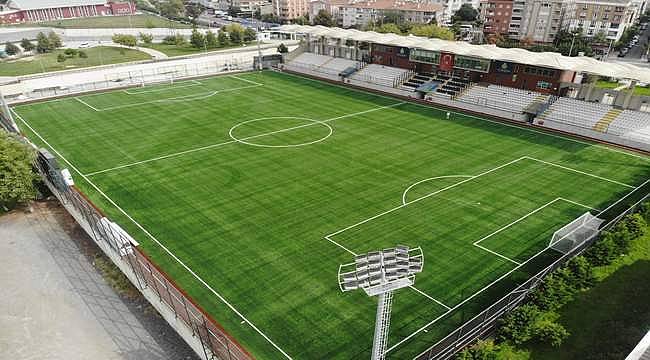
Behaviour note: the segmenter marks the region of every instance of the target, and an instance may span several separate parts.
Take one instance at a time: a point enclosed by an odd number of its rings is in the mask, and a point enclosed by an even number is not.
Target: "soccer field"
[[[77,185],[103,210],[137,239],[144,251],[258,359],[369,359],[377,300],[359,292],[340,293],[337,281],[338,264],[351,262],[354,254],[401,245],[423,248],[425,265],[414,286],[395,293],[388,356],[395,359],[412,358],[530,275],[561,254],[547,248],[553,232],[589,210],[595,214],[634,189],[650,175],[650,158],[585,142],[456,113],[451,113],[390,98],[276,72],[259,72],[192,80],[53,100],[12,108],[19,126],[31,140],[50,149],[73,174]]]

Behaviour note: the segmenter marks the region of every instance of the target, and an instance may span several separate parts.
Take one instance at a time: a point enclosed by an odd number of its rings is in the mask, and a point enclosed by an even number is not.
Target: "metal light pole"
[[[577,33],[574,33],[573,36],[571,44],[570,49],[568,56],[570,57],[572,53],[572,51],[574,44],[575,38],[577,35]]]
[[[372,360],[384,360],[387,347],[393,296],[394,291],[415,284],[415,274],[421,272],[423,268],[424,261],[423,250],[419,247],[412,249],[406,246],[399,245],[394,248],[390,248],[359,255],[355,255],[355,262],[340,265],[338,275],[339,286],[342,292],[363,289],[368,296],[377,296],[378,300],[372,352]]]

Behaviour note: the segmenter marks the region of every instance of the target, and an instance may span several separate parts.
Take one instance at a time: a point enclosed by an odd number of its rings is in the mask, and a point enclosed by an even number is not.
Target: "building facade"
[[[617,41],[628,27],[632,25],[634,21],[640,14],[641,9],[638,3],[634,3],[630,0],[608,0],[604,1],[600,0],[591,1],[585,0],[576,0],[576,4],[575,8],[571,13],[566,25],[567,29],[571,31],[581,30],[584,36],[592,37],[601,33],[605,34],[606,38],[612,40]]]
[[[481,3],[480,10],[481,15],[484,20],[484,33],[489,34],[493,34],[508,35],[510,31],[510,25],[513,15],[513,0],[488,0]]]
[[[350,2],[349,0],[314,0],[309,2],[309,18],[311,22],[315,16],[318,15],[319,11],[324,10],[330,13],[334,22],[339,26],[342,26],[343,22],[341,8]]]
[[[443,19],[443,6],[439,4],[423,1],[385,0],[372,0],[352,3],[340,7],[343,28],[344,27],[353,27],[362,28],[366,26],[370,23],[380,23],[388,13],[399,13],[406,22],[421,23],[429,23],[433,21],[440,23]]]
[[[3,8],[0,12],[0,24],[13,24],[29,22],[52,21],[66,19],[99,16],[109,16],[130,15],[136,12],[135,4],[129,1],[75,0],[53,0],[49,1],[27,0],[10,0]]]
[[[308,0],[272,0],[273,10],[273,14],[278,17],[282,20],[292,20],[302,16],[308,16],[309,12],[309,4]]]

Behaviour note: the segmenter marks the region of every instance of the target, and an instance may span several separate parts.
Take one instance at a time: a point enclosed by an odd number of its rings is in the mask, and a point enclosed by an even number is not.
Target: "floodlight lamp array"
[[[376,295],[414,284],[415,274],[422,271],[424,262],[423,254],[420,247],[411,249],[407,246],[399,245],[394,248],[385,249],[381,251],[373,251],[365,254],[355,255],[355,262],[340,265],[338,277],[340,290],[344,292],[361,289],[371,296]]]

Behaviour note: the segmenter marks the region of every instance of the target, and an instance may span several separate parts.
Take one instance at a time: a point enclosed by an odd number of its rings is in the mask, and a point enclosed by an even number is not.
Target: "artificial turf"
[[[448,119],[445,111],[275,72],[249,73],[80,96],[14,107],[20,125],[29,138],[43,145],[45,141],[59,153],[63,167],[74,167],[76,184],[107,213],[135,237],[147,253],[257,358],[285,358],[280,349],[295,359],[353,359],[370,357],[376,300],[360,292],[340,293],[337,282],[338,265],[353,260],[348,250],[357,253],[403,244],[424,249],[425,269],[416,279],[415,289],[400,289],[395,298],[388,353],[394,359],[412,358],[527,275],[522,268],[476,297],[472,296],[546,247],[554,231],[591,208],[603,209],[649,177],[650,159],[597,145],[454,113]],[[156,238],[250,321],[279,348],[275,347],[226,307],[224,303],[161,249]],[[432,320],[463,303],[457,310],[426,327]],[[549,249],[544,253],[548,262],[559,255]],[[472,244],[479,239],[483,249]],[[404,193],[411,184],[424,180]]]

